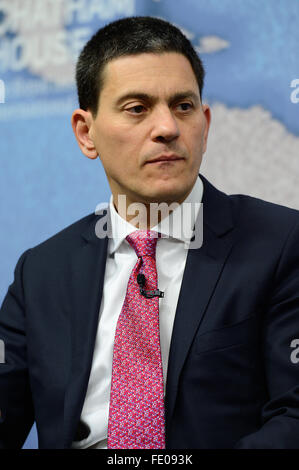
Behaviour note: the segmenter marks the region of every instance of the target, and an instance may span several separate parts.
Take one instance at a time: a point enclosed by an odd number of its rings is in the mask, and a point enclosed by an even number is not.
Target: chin
[[[146,197],[146,202],[154,202],[158,203],[167,202],[176,202],[181,200],[184,199],[185,194],[189,191],[187,190],[189,189],[183,188],[179,191],[177,187],[163,187],[155,191],[151,191]]]

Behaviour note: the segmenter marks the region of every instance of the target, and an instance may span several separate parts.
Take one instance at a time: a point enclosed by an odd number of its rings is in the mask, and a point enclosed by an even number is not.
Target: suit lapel
[[[98,320],[102,296],[104,276],[105,272],[108,238],[101,239],[96,236],[95,231],[97,218],[95,217],[82,235],[82,245],[72,260],[72,278],[68,280],[69,296],[72,301],[72,307],[70,323],[71,345],[71,362],[69,379],[65,395],[64,414],[64,446],[68,448],[72,443],[77,425],[79,421],[87,389],[92,362],[94,347],[98,324]]]
[[[205,178],[201,176],[204,185],[204,189],[201,210],[203,210],[203,243],[201,247],[196,249],[190,249],[188,253],[175,319],[172,336],[169,358],[166,393],[166,421],[167,429],[169,428],[176,400],[179,378],[190,347],[194,337],[200,325],[210,299],[213,293],[226,260],[234,243],[234,235],[231,204],[228,196],[215,189]],[[201,219],[198,217],[197,222]]]
[[[233,229],[232,213],[229,197],[214,188],[205,178],[201,176],[204,184],[203,203],[203,244],[201,248],[190,250],[188,254],[174,324],[169,358],[166,393],[166,422],[169,427],[175,404],[179,378],[190,347],[204,314],[233,243]],[[108,237],[101,239],[96,236],[95,229],[97,220],[96,216],[82,235],[82,246],[74,256],[72,262],[72,278],[68,280],[69,297],[72,301],[72,308],[70,324],[71,344],[71,363],[68,384],[65,394],[64,415],[64,447],[69,448],[74,438],[75,431],[79,421],[85,399],[91,367],[102,295],[106,262]],[[103,217],[108,214],[104,212]]]

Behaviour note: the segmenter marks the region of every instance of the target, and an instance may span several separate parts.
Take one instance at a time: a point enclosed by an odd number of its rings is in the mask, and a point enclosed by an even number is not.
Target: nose
[[[168,107],[164,107],[156,110],[153,116],[153,126],[152,130],[151,135],[152,140],[159,142],[169,142],[179,137],[180,133],[179,127],[176,118]]]

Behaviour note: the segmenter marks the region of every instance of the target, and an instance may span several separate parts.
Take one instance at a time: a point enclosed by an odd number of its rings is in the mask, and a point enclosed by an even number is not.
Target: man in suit
[[[77,65],[77,80],[80,108],[73,112],[72,125],[80,148],[89,159],[100,157],[113,193],[107,211],[87,216],[21,256],[16,267],[14,280],[2,305],[0,319],[0,338],[5,342],[5,363],[0,365],[0,447],[21,447],[32,424],[36,420],[40,448],[282,448],[299,448],[299,367],[296,347],[299,335],[299,215],[297,211],[242,195],[228,196],[215,188],[198,172],[206,148],[210,121],[210,108],[201,101],[204,73],[201,62],[187,39],[177,28],[161,20],[146,17],[122,19],[101,29],[84,47]],[[133,236],[159,232],[155,248],[139,256]],[[171,210],[153,225],[150,217],[153,203],[165,203]],[[186,220],[176,216],[185,205],[196,209]],[[146,284],[137,277],[144,261]],[[125,322],[134,320],[134,313],[139,320],[127,330]],[[159,339],[155,338],[156,315],[159,319]],[[202,244],[190,246],[196,237],[202,237]],[[152,342],[145,353],[142,348],[149,337]],[[141,214],[137,222],[131,206]],[[142,323],[150,312],[155,319]]]

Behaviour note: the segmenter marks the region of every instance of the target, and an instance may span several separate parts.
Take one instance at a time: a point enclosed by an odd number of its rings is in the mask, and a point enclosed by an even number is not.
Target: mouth
[[[175,154],[170,154],[172,155],[160,155],[160,156],[150,160],[146,162],[146,164],[150,164],[167,163],[174,163],[176,162],[185,160],[184,158],[179,156]]]

